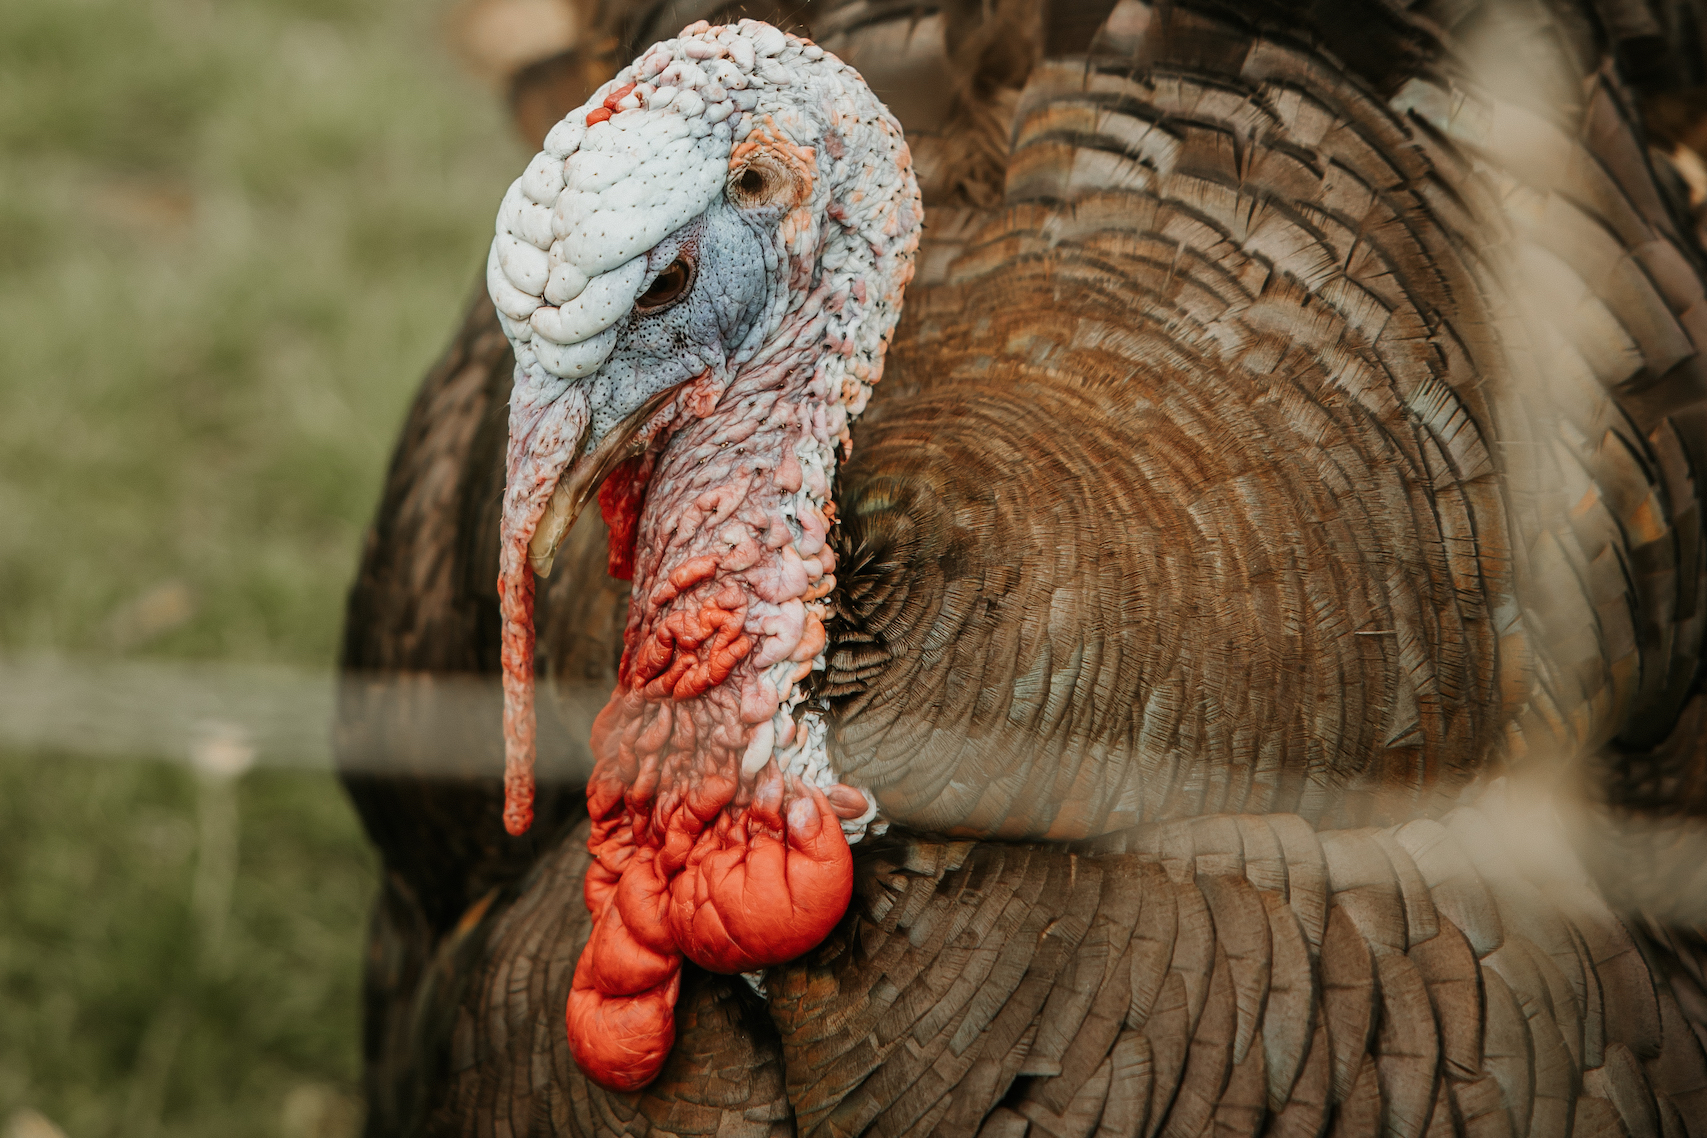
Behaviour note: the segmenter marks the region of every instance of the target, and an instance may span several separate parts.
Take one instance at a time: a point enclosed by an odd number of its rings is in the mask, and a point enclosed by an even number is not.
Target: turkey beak
[[[558,481],[528,547],[529,564],[541,579],[549,576],[558,549],[587,503],[597,492],[610,473],[624,461],[643,453],[654,432],[645,430],[652,418],[679,391],[679,385],[658,392],[637,408],[589,448],[590,430],[582,435],[575,460]]]

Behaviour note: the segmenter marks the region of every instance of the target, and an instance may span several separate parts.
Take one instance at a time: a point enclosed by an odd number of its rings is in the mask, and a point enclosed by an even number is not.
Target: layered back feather
[[[1500,757],[1565,762],[1610,741],[1645,749],[1667,738],[1699,668],[1703,558],[1693,469],[1702,449],[1698,257],[1657,192],[1620,86],[1606,70],[1569,71],[1571,42],[1541,7],[1526,15],[1559,40],[1523,70],[1518,93],[1455,87],[1450,72],[1469,66],[1430,37],[1380,51],[1388,95],[1295,33],[1179,7],[1158,14],[1138,55],[1042,63],[1019,103],[1004,211],[975,235],[939,289],[911,297],[884,401],[845,477],[849,542],[878,570],[848,585],[848,632],[826,689],[841,704],[845,770],[885,787],[926,825],[1056,836],[1206,809],[1290,810],[1351,820],[1408,813]],[[946,546],[896,555],[900,527]],[[1475,37],[1490,52],[1515,34],[1495,21]],[[919,560],[954,563],[950,580],[916,572]],[[884,487],[864,509],[865,477]]]

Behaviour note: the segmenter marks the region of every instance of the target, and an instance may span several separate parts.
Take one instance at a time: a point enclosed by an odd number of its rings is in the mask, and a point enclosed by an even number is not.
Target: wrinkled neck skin
[[[838,813],[859,817],[869,810],[864,795],[828,780],[822,741],[795,722],[803,681],[824,662],[826,597],[834,586],[835,556],[826,542],[832,512],[828,492],[846,423],[845,411],[828,403],[824,379],[814,376],[812,355],[795,351],[745,371],[728,387],[712,417],[694,418],[690,411],[657,460],[647,485],[636,543],[634,587],[617,690],[594,727],[597,767],[588,794],[595,819],[628,815],[636,844],[663,847],[666,865],[675,868],[678,844],[700,831],[689,819],[713,804],[737,819],[750,812],[773,829],[782,830],[784,812],[804,825],[814,815],[812,787],[827,791]]]
[[[852,860],[844,827],[857,836],[875,818],[875,804],[864,792],[839,784],[830,770],[821,715],[803,707],[802,681],[824,664],[826,597],[834,587],[835,558],[825,540],[834,514],[828,495],[850,414],[822,360],[826,317],[847,300],[819,287],[786,321],[773,351],[741,369],[719,397],[706,376],[687,386],[677,404],[675,429],[656,458],[645,494],[636,541],[634,586],[617,689],[595,723],[592,742],[597,762],[588,790],[594,861],[584,885],[596,928],[578,966],[568,1010],[572,1050],[584,1070],[619,1090],[642,1087],[656,1075],[674,1039],[673,1011],[683,957],[721,973],[748,972],[792,959],[819,943],[840,919],[851,896]]]

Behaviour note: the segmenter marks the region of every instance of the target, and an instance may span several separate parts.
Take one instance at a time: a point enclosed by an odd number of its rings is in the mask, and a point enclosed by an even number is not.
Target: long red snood
[[[791,708],[825,645],[823,599],[834,586],[834,555],[825,543],[827,474],[813,456],[828,453],[821,392],[780,392],[774,382],[768,390],[722,401],[740,408],[739,421],[690,419],[658,459],[638,527],[632,514],[642,499],[625,468],[601,500],[613,533],[612,570],[632,557],[635,583],[617,689],[595,723],[591,742],[596,764],[588,789],[593,862],[583,890],[595,927],[577,965],[566,1014],[572,1053],[586,1074],[614,1090],[636,1090],[655,1078],[674,1042],[674,1008],[684,956],[710,971],[735,974],[785,962],[816,946],[839,921],[851,897],[852,857],[840,823],[867,811],[864,795],[839,783],[822,789],[786,769],[801,752]],[[511,558],[518,571],[505,585],[507,686],[531,688],[532,587],[519,557]],[[522,781],[517,778],[508,812],[520,816]]]

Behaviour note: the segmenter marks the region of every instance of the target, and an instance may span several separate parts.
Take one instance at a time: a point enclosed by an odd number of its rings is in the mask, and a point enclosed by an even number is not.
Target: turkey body
[[[467,734],[458,769],[413,770],[412,750],[445,676],[497,670],[496,539],[512,356],[483,298],[411,411],[350,603],[339,748],[351,794],[387,865],[369,948],[366,1031],[371,1133],[1273,1134],[1697,1134],[1707,1129],[1707,1060],[1662,951],[1570,871],[1529,872],[1516,792],[1484,784],[1505,771],[1571,778],[1620,808],[1674,809],[1694,772],[1704,562],[1694,472],[1707,454],[1700,355],[1707,319],[1698,255],[1656,184],[1614,56],[1649,33],[1638,13],[1530,5],[1336,8],[1127,4],[1081,10],[842,5],[802,15],[891,102],[920,158],[928,238],[882,383],[837,480],[839,587],[821,687],[840,776],[872,791],[895,830],[856,849],[853,905],[821,947],[748,983],[687,969],[675,1048],[656,1084],[625,1096],[587,1082],[567,1054],[562,1009],[590,923],[583,902],[587,712],[614,684],[628,586],[607,576],[599,519],[578,524],[538,596],[539,666],[560,692],[541,714],[542,791],[529,837],[504,834],[497,732]],[[622,17],[626,54],[704,14],[678,4]],[[1507,81],[1465,85],[1478,52],[1499,54]]]

